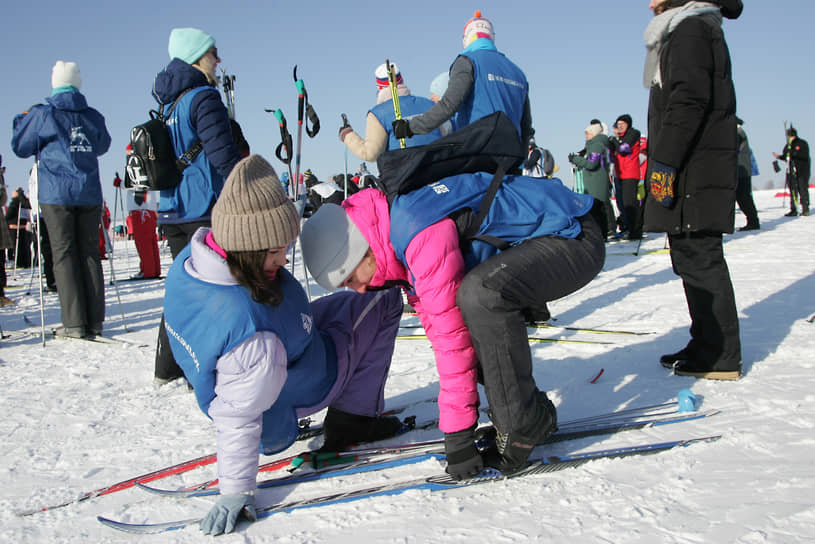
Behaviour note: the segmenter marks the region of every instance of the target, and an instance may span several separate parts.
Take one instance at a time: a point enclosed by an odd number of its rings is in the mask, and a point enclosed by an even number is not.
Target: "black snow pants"
[[[493,423],[502,432],[507,433],[534,425],[537,386],[533,376],[532,359],[524,316],[524,309],[541,309],[548,302],[564,297],[589,283],[601,271],[605,258],[605,240],[595,220],[588,214],[579,218],[583,231],[576,239],[547,236],[531,239],[504,251],[473,268],[464,278],[457,294],[457,303],[471,335],[474,348],[477,355]]]

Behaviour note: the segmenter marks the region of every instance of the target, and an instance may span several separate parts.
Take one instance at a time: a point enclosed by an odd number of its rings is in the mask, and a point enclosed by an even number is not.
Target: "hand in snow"
[[[257,516],[255,506],[254,494],[238,493],[234,494],[223,495],[202,520],[200,523],[200,528],[204,534],[209,534],[215,536],[224,533],[229,533],[234,530],[238,517],[242,514],[247,519],[252,522],[257,520]]]

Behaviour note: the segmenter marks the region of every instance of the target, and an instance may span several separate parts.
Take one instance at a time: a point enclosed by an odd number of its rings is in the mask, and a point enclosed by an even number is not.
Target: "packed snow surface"
[[[689,320],[681,283],[672,272],[664,236],[650,233],[635,256],[636,242],[609,243],[605,267],[595,280],[578,292],[550,304],[556,325],[650,333],[641,335],[603,334],[554,329],[537,332],[542,337],[602,341],[608,344],[532,343],[538,386],[550,392],[562,421],[620,409],[673,401],[681,389],[690,388],[703,408],[722,412],[704,420],[546,446],[535,452],[555,455],[576,451],[721,434],[721,439],[644,457],[596,461],[568,470],[440,492],[419,491],[273,515],[218,540],[250,543],[356,542],[530,542],[741,542],[745,543],[812,542],[815,538],[815,322],[815,217],[785,217],[784,199],[773,191],[755,192],[762,230],[725,235],[725,251],[739,306],[744,373],[738,382],[719,382],[672,376],[657,363],[660,355],[678,350],[687,343]],[[40,324],[40,296],[29,270],[10,271],[8,295],[18,303],[0,310],[0,325],[10,337],[0,342],[0,438],[0,541],[10,543],[101,542],[209,542],[196,527],[154,536],[135,537],[100,525],[98,515],[135,523],[168,521],[205,515],[216,498],[178,499],[153,496],[134,488],[24,517],[15,512],[66,501],[86,492],[214,451],[214,429],[182,382],[159,387],[153,383],[154,345],[162,308],[164,280],[109,283],[113,276],[121,280],[139,271],[134,243],[119,240],[112,261],[103,261],[107,282],[105,335],[131,340],[132,345],[50,340],[18,333],[30,328],[23,317]],[[397,340],[386,395],[390,406],[434,397],[439,386],[431,348],[425,340]],[[261,491],[257,497],[258,506],[438,472],[438,461],[393,470]],[[154,482],[159,487],[174,488],[215,477],[214,465]],[[55,293],[43,295],[45,326],[59,325],[59,306]],[[441,437],[437,429],[406,434],[395,441],[418,441]],[[426,402],[409,411],[421,420],[435,416],[436,405]],[[294,444],[289,453],[319,446],[319,438]],[[170,266],[169,250],[162,248],[163,270]],[[312,281],[312,297],[325,293]]]

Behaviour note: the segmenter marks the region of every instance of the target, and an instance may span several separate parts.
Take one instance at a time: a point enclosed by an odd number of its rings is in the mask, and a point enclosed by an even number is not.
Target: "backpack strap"
[[[194,161],[203,149],[203,145],[200,139],[199,139],[186,150],[176,161],[176,167],[180,173],[181,172]],[[182,97],[192,90],[194,88],[190,88],[183,91],[174,101],[165,115],[163,112],[164,104],[161,103],[158,115],[162,122],[166,122],[166,120],[172,113]]]
[[[502,250],[508,248],[509,244],[505,241],[499,238],[489,235],[476,235],[482,224],[503,181],[505,173],[505,165],[499,164],[495,172],[482,201],[477,214],[468,224],[461,234],[460,238],[464,243],[474,239],[478,239],[488,243]]]

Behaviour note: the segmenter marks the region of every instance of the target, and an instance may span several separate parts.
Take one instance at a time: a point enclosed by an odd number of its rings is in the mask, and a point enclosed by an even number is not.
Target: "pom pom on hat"
[[[480,11],[476,11],[473,18],[466,23],[463,34],[463,47],[466,48],[475,40],[481,38],[487,38],[493,41],[495,37],[493,27],[490,21],[482,16]]]
[[[71,86],[75,87],[77,89],[81,89],[81,78],[78,66],[75,62],[67,62],[60,60],[58,60],[52,69],[52,74],[51,81],[52,89],[56,89],[60,87]]]
[[[382,63],[375,71],[375,78],[378,91],[389,87],[389,81],[386,63]],[[391,70],[393,71],[396,84],[397,85],[405,84],[397,64],[392,62],[391,63]]]
[[[341,206],[326,202],[306,221],[300,238],[304,261],[313,278],[324,288],[330,291],[339,287],[362,261],[369,248],[369,244],[360,231]]]
[[[177,58],[189,64],[193,64],[201,58],[215,43],[215,39],[211,36],[201,30],[194,28],[176,28],[171,31],[168,48],[170,59]]]
[[[298,237],[300,221],[299,216],[294,205],[288,198],[272,166],[260,155],[251,155],[236,164],[227,179],[221,193],[212,210],[212,231],[218,245],[226,251],[255,251],[286,246]]]

